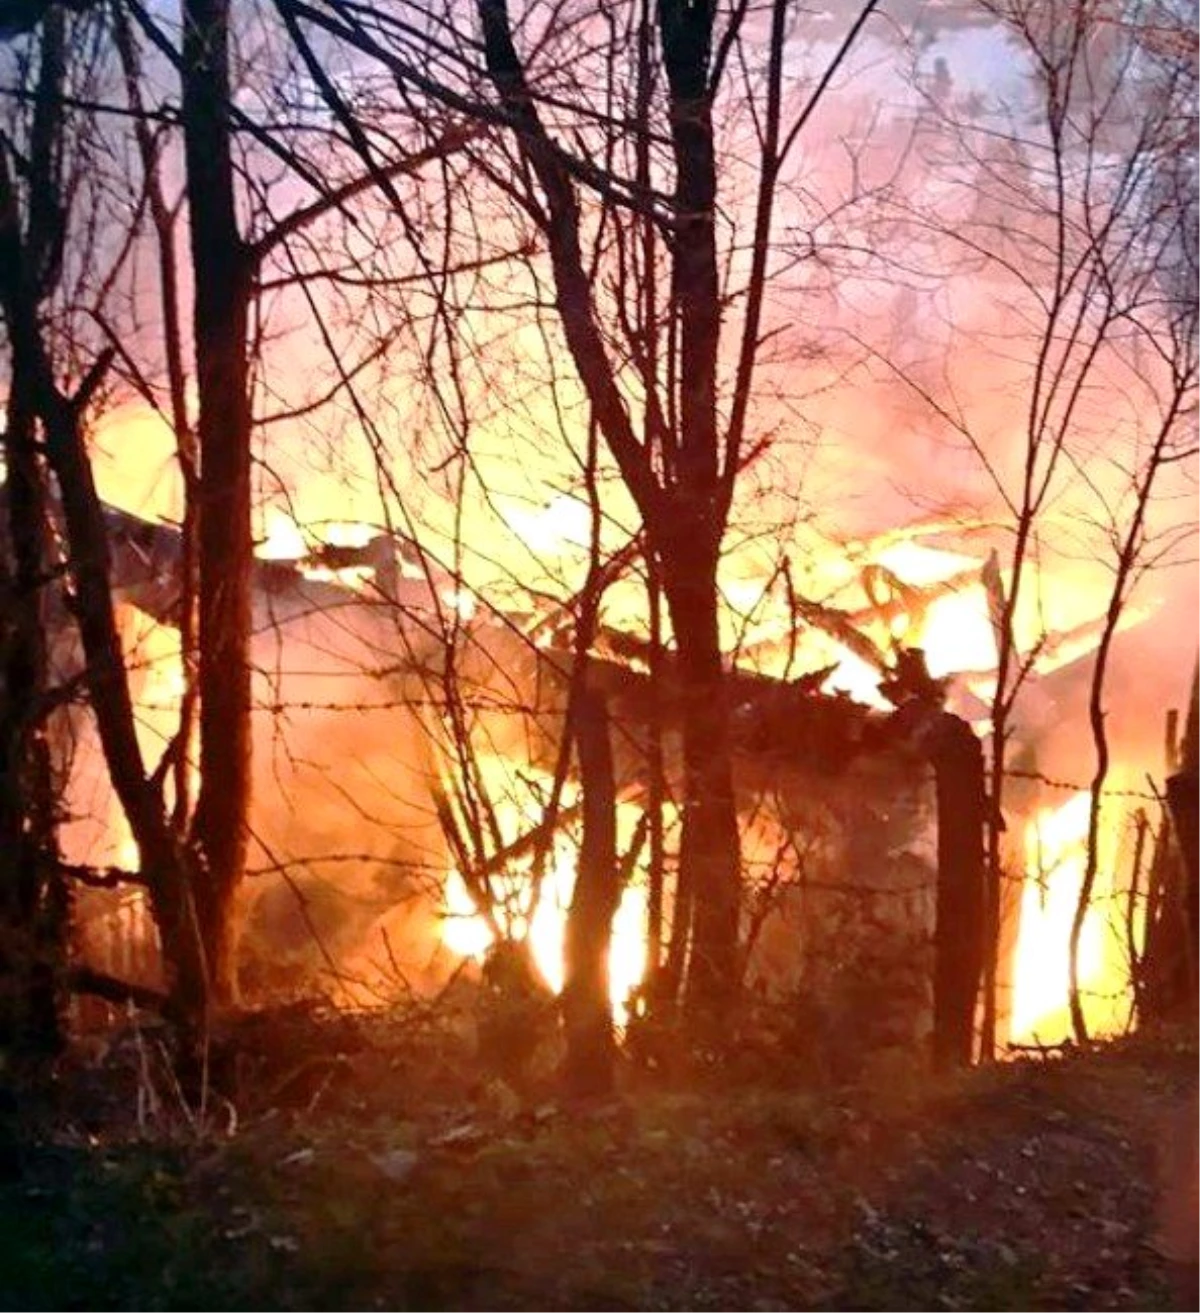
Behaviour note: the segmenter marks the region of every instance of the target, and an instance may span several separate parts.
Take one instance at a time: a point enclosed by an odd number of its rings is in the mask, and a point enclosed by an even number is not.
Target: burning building
[[[490,606],[411,542],[362,531],[360,541],[257,562],[255,584],[255,793],[250,877],[244,895],[244,985],[257,992],[320,986],[345,1003],[367,1005],[404,986],[433,991],[466,959],[482,958],[497,937],[527,938],[549,986],[561,986],[563,930],[577,860],[579,783],[569,775],[554,787],[575,660],[566,642],[568,615],[514,613]],[[982,844],[985,804],[980,737],[987,659],[960,620],[960,662],[978,667],[951,692],[918,661],[896,671],[877,635],[932,644],[985,597],[978,573],[963,556],[947,552],[938,577],[928,577],[930,555],[890,543],[858,570],[857,605],[790,601],[790,638],[760,623],[729,670],[738,801],[743,826],[745,978],[752,987],[806,1001],[799,1024],[815,1045],[853,1018],[869,1018],[873,1044],[915,1046],[934,1033],[942,1060],[958,1061],[972,1053],[987,911]],[[666,653],[655,662],[643,633],[608,627],[587,657],[583,677],[609,708],[625,891],[615,924],[610,976],[619,1017],[654,971],[672,969],[673,889],[648,848],[645,819],[653,803],[670,829],[680,713]],[[1076,794],[1050,805],[1032,780],[1008,817],[1021,867],[996,897],[1004,904],[1001,1036],[1054,1038],[1066,1005],[1066,937],[1078,889],[1083,820]],[[162,754],[182,688],[172,579],[178,552],[175,531],[110,511],[116,579],[148,756]],[[136,893],[90,894],[80,913],[82,949],[114,971],[153,976],[152,928],[145,901]],[[74,774],[68,843],[73,860],[120,864],[130,854],[95,751],[84,733]],[[1088,922],[1080,964],[1088,989],[1107,982],[1107,1024],[1121,1024],[1129,993],[1107,925],[1120,893],[1114,887]],[[781,673],[766,673],[786,644],[812,650]],[[930,650],[933,669],[948,670],[946,653]]]

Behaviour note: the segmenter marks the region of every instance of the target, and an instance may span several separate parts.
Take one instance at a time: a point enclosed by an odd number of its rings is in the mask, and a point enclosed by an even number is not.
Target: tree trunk
[[[679,444],[675,456],[677,481],[661,514],[669,522],[647,525],[663,567],[664,585],[676,640],[683,705],[684,808],[679,877],[691,887],[693,935],[685,991],[685,1014],[691,1027],[715,1034],[734,1003],[739,970],[740,847],[732,774],[730,729],[719,637],[717,575],[728,501],[725,484],[733,472],[721,469],[717,401],[721,308],[715,220],[717,188],[710,77],[714,5],[660,0],[659,35],[667,80],[675,179],[676,227],[672,266],[672,299],[679,317],[680,347]]]
[[[0,1042],[8,1052],[30,1053],[55,1048],[60,1038],[61,983],[67,948],[69,897],[60,869],[57,841],[57,789],[47,731],[47,682],[46,588],[49,575],[48,479],[36,445],[41,362],[37,319],[39,303],[56,286],[61,266],[63,225],[59,193],[62,85],[66,74],[63,14],[55,10],[44,16],[27,154],[21,171],[26,185],[25,226],[5,142],[0,147],[0,309],[8,328],[10,366],[4,446],[6,518],[0,533],[0,552],[3,556],[4,613],[0,620],[0,966],[5,984],[0,1009]]]
[[[1194,1017],[1197,1003],[1197,963],[1200,928],[1200,797],[1200,687],[1195,676],[1176,771],[1166,781],[1166,797],[1169,822],[1156,863],[1161,886],[1157,919],[1148,919],[1143,967],[1146,977],[1147,1011],[1159,1018]]]
[[[200,786],[192,833],[202,872],[195,888],[195,905],[213,998],[218,1004],[236,1001],[237,894],[245,866],[251,758],[251,677],[249,654],[253,546],[251,532],[251,417],[247,342],[251,266],[237,227],[231,146],[228,0],[183,0],[183,115],[194,286],[194,313],[200,469],[199,546],[199,596]]]
[[[198,938],[191,892],[194,883],[185,857],[167,823],[161,792],[147,776],[135,728],[135,718],[114,614],[105,523],[81,431],[81,413],[91,387],[86,382],[79,397],[69,401],[56,391],[29,306],[22,315],[18,298],[17,313],[8,315],[10,332],[34,362],[48,460],[58,482],[65,525],[75,613],[87,668],[91,702],[109,773],[139,849],[141,868],[152,894],[168,969],[188,987],[181,992],[189,1005],[183,1015],[195,1024],[203,1024],[207,1006],[203,955]],[[92,377],[97,379],[106,362],[100,361]]]
[[[739,969],[738,934],[740,895],[740,846],[732,770],[732,744],[718,627],[715,548],[708,553],[695,546],[689,555],[682,545],[671,562],[664,562],[664,585],[676,641],[682,714],[681,734],[685,781],[680,850],[680,881],[687,886],[691,904],[692,932],[684,1002],[688,1024],[700,1032],[716,1033],[735,1004]]]
[[[0,146],[0,308],[6,327],[11,362],[6,433],[7,550],[11,560],[0,695],[0,848],[7,875],[2,896],[7,978],[16,987],[9,999],[21,1014],[10,1016],[18,1031],[52,1043],[56,1035],[67,943],[69,899],[57,848],[56,788],[47,731],[48,687],[46,588],[49,571],[49,488],[46,463],[57,477],[62,495],[76,611],[104,748],[119,757],[113,776],[124,804],[134,793],[120,729],[102,707],[110,653],[120,654],[108,589],[103,525],[79,431],[81,413],[107,365],[100,361],[74,401],[65,398],[56,385],[42,326],[41,306],[59,283],[66,218],[62,174],[64,125],[62,96],[67,56],[63,13],[53,6],[43,16],[27,152],[22,159],[7,142]],[[127,695],[127,732],[142,794],[146,792]],[[95,613],[99,602],[107,603],[107,630]],[[91,526],[79,527],[90,511],[83,503],[91,490]],[[88,527],[100,536],[89,546],[83,541]],[[10,162],[10,154],[24,184],[23,197]],[[128,693],[121,669],[115,680]]]
[[[81,398],[71,402],[53,393],[46,383],[43,410],[48,457],[59,484],[67,532],[75,611],[87,666],[91,701],[109,773],[139,849],[141,871],[150,889],[179,1016],[199,1033],[206,1026],[209,997],[203,947],[195,910],[196,873],[168,824],[161,788],[148,777],[136,735],[134,711],[112,599],[109,552],[105,522],[80,427]]]
[[[609,959],[613,920],[620,901],[613,760],[605,699],[584,686],[578,693],[574,721],[583,799],[583,832],[577,877],[565,931],[565,977],[562,1000],[567,1048],[565,1076],[568,1092],[575,1098],[603,1098],[613,1092],[615,1055],[609,987]]]
[[[0,619],[0,980],[0,1049],[20,1055],[54,1050],[61,1040],[62,983],[67,951],[69,896],[61,871],[57,840],[57,790],[46,726],[47,665],[45,597],[48,575],[46,477],[35,447],[36,411],[30,396],[29,361],[13,353],[4,444],[7,522],[0,531],[0,585],[4,594]]]
[[[666,883],[666,835],[665,830],[666,770],[662,710],[664,657],[662,615],[662,593],[657,564],[651,554],[646,554],[649,621],[648,679],[650,703],[646,756],[648,835],[646,1004],[650,1010],[663,1006],[668,998],[674,1003],[677,993],[664,969],[664,899]]]
[[[1181,859],[1184,881],[1182,904],[1182,952],[1184,985],[1180,993],[1195,1006],[1197,982],[1197,943],[1200,930],[1200,826],[1198,822],[1198,794],[1200,779],[1194,766],[1191,770],[1174,775],[1167,781],[1166,794]]]
[[[929,752],[936,774],[938,828],[937,851],[937,903],[935,940],[933,1050],[934,1066],[940,1070],[970,1065],[973,1056],[975,1016],[983,974],[987,910],[984,853],[986,795],[982,746],[968,724],[953,715],[941,712]]]
[[[684,709],[682,734],[685,780],[676,921],[666,975],[681,965],[682,909],[691,905],[691,930],[684,1012],[698,1030],[711,1030],[733,1002],[738,976],[739,845],[718,629],[717,565],[737,465],[720,436],[717,391],[722,305],[716,238],[717,181],[712,114],[712,37],[716,5],[685,0],[659,0],[657,32],[666,81],[675,180],[672,215],[670,331],[678,334],[677,406],[668,404],[671,433],[660,435],[661,471],[633,425],[597,314],[593,275],[583,261],[578,187],[541,118],[539,103],[516,49],[505,0],[476,0],[486,68],[542,194],[538,220],[546,239],[564,337],[601,430],[645,525],[651,549],[658,561],[675,636]],[[722,469],[722,452],[732,463]]]
[[[49,55],[45,53],[29,167],[28,219],[25,233],[21,229],[21,207],[6,151],[0,149],[0,305],[7,328],[19,401],[30,413],[18,417],[18,431],[30,423],[34,412],[41,425],[46,460],[59,486],[74,610],[84,654],[91,702],[109,774],[139,849],[141,868],[152,894],[168,966],[181,978],[200,982],[191,1019],[202,1020],[207,1000],[190,894],[188,865],[165,819],[161,794],[145,771],[115,617],[109,574],[109,550],[106,528],[82,432],[82,414],[111,361],[111,352],[98,360],[74,397],[65,396],[57,385],[40,318],[39,304],[56,282],[59,258],[54,249],[65,223],[61,182],[54,163],[61,155],[61,126],[53,120],[61,105],[57,89],[44,95]],[[61,13],[51,8],[44,23],[44,51],[62,40]],[[30,471],[26,457],[18,451],[16,495],[27,498]],[[24,538],[38,531],[30,517],[18,536]]]
[[[1200,824],[1198,820],[1198,789],[1200,785],[1200,670],[1194,675],[1179,762],[1179,770],[1167,782],[1167,797],[1186,875],[1185,907],[1188,925],[1188,941],[1195,950],[1198,927],[1198,887],[1200,883]],[[1195,955],[1193,951],[1192,970],[1195,971]]]

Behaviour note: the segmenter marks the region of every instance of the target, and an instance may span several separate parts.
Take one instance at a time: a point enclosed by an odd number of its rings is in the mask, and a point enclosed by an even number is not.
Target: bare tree
[[[0,645],[0,902],[5,986],[0,1008],[3,1043],[17,1053],[57,1042],[61,964],[65,955],[67,895],[60,872],[56,827],[57,791],[47,729],[51,708],[47,617],[52,570],[48,480],[37,442],[38,388],[36,351],[27,344],[11,360],[3,445],[6,476],[5,521],[0,537],[0,582],[4,595]],[[63,230],[56,213],[58,151],[62,133],[60,97],[64,74],[64,25],[61,13],[49,21],[40,50],[25,164],[28,199],[22,216],[13,176],[15,149],[7,138],[0,148],[0,257],[4,270],[2,300],[7,324],[14,310],[23,315],[53,292],[61,265]]]
[[[71,602],[81,640],[89,695],[112,780],[141,852],[143,877],[153,896],[167,956],[183,979],[203,976],[202,958],[188,903],[186,859],[164,813],[160,779],[147,770],[136,735],[134,711],[114,609],[107,530],[84,438],[85,415],[112,362],[113,350],[100,351],[84,368],[61,356],[63,343],[50,332],[43,316],[43,302],[56,285],[69,228],[68,196],[61,170],[67,129],[65,110],[67,51],[61,12],[49,8],[38,39],[42,55],[43,108],[30,143],[34,158],[40,160],[24,197],[18,193],[12,171],[13,148],[7,144],[0,161],[0,199],[5,250],[0,296],[11,353],[13,391],[29,409],[26,430],[36,421],[48,467],[54,476],[60,501]],[[78,372],[76,385],[68,392],[58,380],[74,366]],[[24,514],[47,515],[46,505],[25,504]],[[9,495],[29,496],[19,481]],[[48,526],[31,524],[28,531],[44,534]],[[53,234],[51,248],[44,247],[45,234]]]
[[[536,9],[515,28],[506,4],[484,0],[477,5],[478,37],[457,29],[450,15],[421,25],[398,23],[386,11],[280,0],[279,8],[300,43],[306,31],[322,31],[389,72],[403,100],[451,107],[499,130],[515,148],[513,163],[502,170],[480,150],[471,153],[475,170],[514,202],[543,244],[559,331],[590,409],[641,519],[671,624],[680,694],[685,782],[677,909],[686,909],[687,1011],[701,1024],[728,1009],[738,980],[741,876],[717,577],[737,476],[756,443],[748,437],[778,179],[803,127],[875,6],[863,5],[810,96],[790,112],[783,93],[790,8],[780,0],[762,17],[740,2],[723,14],[712,4],[611,5],[588,17]],[[720,154],[720,124],[727,105],[752,105],[754,165],[746,182]],[[731,225],[721,224],[721,187],[748,187],[751,203],[730,196]],[[354,118],[343,97],[326,84],[330,104],[348,123]],[[736,221],[748,212],[750,233],[741,237]]]
[[[245,867],[251,765],[250,635],[253,544],[251,524],[251,407],[248,333],[253,271],[239,227],[235,207],[229,43],[231,38],[228,0],[185,0],[182,9],[182,102],[191,252],[194,281],[193,324],[197,393],[199,568],[198,602],[200,786],[190,834],[204,874],[194,889],[195,911],[206,953],[209,987],[216,1002],[230,1002],[237,996],[235,895]]]
[[[1194,457],[1194,281],[1195,171],[1176,162],[1194,136],[1193,91],[1186,32],[1166,55],[1152,53],[1162,27],[1151,15],[1122,20],[1073,0],[1044,5],[1009,0],[982,6],[1011,50],[1017,51],[1024,82],[1015,106],[929,92],[929,163],[942,183],[942,214],[911,207],[912,236],[930,236],[942,258],[953,251],[992,294],[991,323],[973,339],[984,359],[995,359],[1020,403],[1015,442],[990,434],[953,383],[896,368],[947,431],[973,451],[1001,505],[1007,541],[984,571],[997,647],[988,778],[989,961],[983,1003],[982,1052],[989,1057],[995,1045],[997,952],[1006,857],[1004,811],[1011,742],[1020,704],[1052,634],[1039,597],[1041,568],[1063,530],[1093,556],[1112,551],[1112,584],[1101,623],[1088,712],[1096,751],[1088,866],[1070,947],[1073,962],[1096,871],[1101,799],[1109,767],[1105,731],[1105,678],[1113,640],[1140,575],[1178,553],[1180,529],[1155,512],[1158,492],[1170,469]],[[1041,631],[1028,638],[1028,615],[1041,614]],[[962,202],[953,225],[946,225],[944,207]],[[1076,988],[1072,1009],[1077,1030],[1084,1033]],[[1101,397],[1124,400],[1105,409]]]

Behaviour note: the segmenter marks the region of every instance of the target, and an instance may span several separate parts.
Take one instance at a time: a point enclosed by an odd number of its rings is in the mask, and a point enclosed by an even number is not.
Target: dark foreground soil
[[[186,1116],[146,1037],[124,1038],[124,1056],[95,1052],[61,1070],[53,1097],[11,1113],[0,1160],[0,1306],[9,1309],[1155,1309],[1172,1307],[1164,1264],[1151,1246],[1163,1122],[1196,1076],[1195,1044],[1175,1038],[1129,1039],[1095,1051],[1004,1064],[937,1085],[881,1065],[854,1088],[809,1088],[783,1070],[753,1079],[637,1082],[615,1104],[573,1111],[493,1082],[467,1083],[445,1050],[391,1038],[386,1024],[351,1029],[331,1018],[293,1050],[294,1063],[242,1073],[256,1093],[235,1104],[215,1098],[202,1119]]]

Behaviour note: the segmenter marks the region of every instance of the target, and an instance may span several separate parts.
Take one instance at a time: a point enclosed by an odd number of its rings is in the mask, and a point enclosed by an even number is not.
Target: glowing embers
[[[1069,948],[1071,931],[1085,870],[1090,794],[1084,790],[1071,796],[1063,805],[1038,812],[1025,830],[1025,876],[1021,892],[1016,944],[1012,962],[1012,1004],[1010,1036],[1014,1043],[1058,1043],[1071,1035],[1069,1004]],[[1103,832],[1097,877],[1079,940],[1078,973],[1081,1002],[1091,1035],[1115,1032],[1128,1024],[1131,989],[1127,947],[1123,937],[1123,899],[1113,886],[1114,846]]]
[[[567,826],[557,834],[546,860],[542,881],[535,894],[530,857],[519,858],[488,879],[492,918],[501,936],[516,941],[529,940],[537,968],[555,993],[563,987],[565,931],[576,877],[578,846],[574,827]],[[609,963],[609,992],[617,1025],[627,1020],[627,1001],[644,976],[647,960],[645,879],[637,870],[624,888],[613,924]],[[441,933],[444,944],[455,954],[481,961],[497,937],[487,917],[478,910],[460,871],[451,869],[444,884]],[[529,807],[507,799],[495,805],[505,833],[529,827]],[[618,830],[625,845],[637,828],[639,808],[618,804]]]

